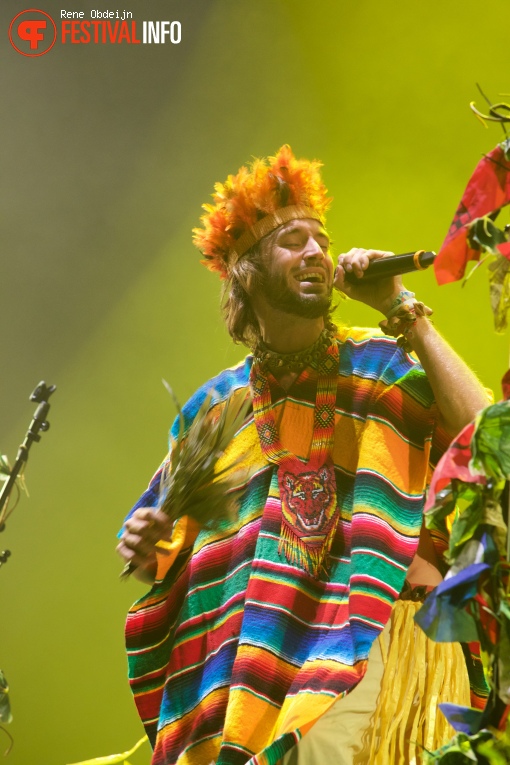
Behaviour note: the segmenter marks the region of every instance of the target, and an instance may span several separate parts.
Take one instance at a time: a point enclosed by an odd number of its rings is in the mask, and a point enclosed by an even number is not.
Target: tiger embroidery
[[[306,472],[295,475],[287,471],[283,477],[283,487],[284,495],[282,505],[284,519],[301,534],[310,535],[325,533],[334,513],[336,505],[334,499],[335,483],[331,468],[325,465],[315,471]]]

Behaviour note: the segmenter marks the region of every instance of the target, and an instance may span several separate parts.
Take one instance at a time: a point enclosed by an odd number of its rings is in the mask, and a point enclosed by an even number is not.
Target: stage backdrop
[[[386,248],[400,253],[414,248],[439,249],[468,178],[478,159],[503,137],[499,128],[484,129],[469,112],[469,100],[485,106],[474,85],[478,81],[493,100],[510,91],[507,55],[508,4],[506,0],[412,3],[338,3],[298,0],[137,0],[125,8],[83,0],[61,5],[45,0],[41,9],[54,18],[59,38],[52,49],[42,56],[22,56],[8,41],[9,24],[25,7],[12,0],[3,0],[0,13],[2,200],[0,450],[13,458],[34,410],[27,398],[40,378],[59,387],[52,399],[51,429],[33,449],[26,474],[30,497],[23,497],[0,539],[0,549],[9,548],[13,555],[0,572],[1,602],[0,665],[11,686],[14,745],[10,765],[61,765],[126,749],[143,734],[127,687],[122,627],[129,604],[144,591],[136,581],[118,582],[121,563],[114,553],[116,531],[164,454],[173,408],[160,380],[166,377],[183,402],[201,382],[243,357],[245,349],[232,345],[219,318],[219,281],[200,265],[189,235],[214,184],[253,156],[270,154],[287,141],[298,155],[323,159],[325,180],[335,200],[329,219],[336,254],[353,246]],[[405,283],[434,310],[437,327],[499,396],[499,379],[508,366],[508,338],[493,335],[486,274],[482,267],[463,290],[458,284],[437,288],[432,272],[409,277]],[[62,10],[84,13],[84,20],[103,12],[131,13],[141,39],[143,21],[180,21],[181,43],[73,42],[70,32],[62,44]],[[339,306],[342,321],[372,326],[381,318],[359,305],[347,301]],[[148,746],[132,758],[134,765],[150,762]],[[0,730],[0,750],[8,742]]]

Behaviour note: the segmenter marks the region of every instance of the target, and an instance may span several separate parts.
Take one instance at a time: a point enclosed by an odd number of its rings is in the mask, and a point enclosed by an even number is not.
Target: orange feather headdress
[[[254,159],[249,168],[242,166],[236,175],[229,175],[224,183],[216,183],[212,204],[203,204],[204,213],[200,218],[203,228],[193,228],[193,242],[206,258],[202,261],[210,270],[218,272],[222,280],[227,277],[233,264],[257,242],[284,223],[294,219],[312,218],[324,223],[324,215],[331,202],[320,175],[321,162],[316,161],[296,160],[289,145],[283,145],[275,155],[264,159]]]

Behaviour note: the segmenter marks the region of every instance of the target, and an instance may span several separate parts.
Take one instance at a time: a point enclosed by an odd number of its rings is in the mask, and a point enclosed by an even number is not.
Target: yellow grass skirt
[[[430,640],[414,621],[414,616],[421,604],[408,600],[398,600],[394,605],[390,621],[372,647],[365,677],[351,693],[335,702],[283,759],[283,765],[316,765],[330,761],[336,765],[420,765],[422,749],[433,750],[445,744],[455,733],[437,707],[441,701],[470,706],[470,688],[462,649],[459,643],[436,643]]]
[[[378,638],[384,669],[380,692],[375,711],[370,722],[370,765],[413,765],[421,761],[420,753],[425,749],[431,751],[447,743],[455,733],[438,707],[438,703],[447,702],[470,706],[470,692],[469,681],[462,648],[459,643],[437,643],[429,639],[414,621],[414,615],[422,604],[407,600],[398,600],[393,607],[388,638],[383,635]]]

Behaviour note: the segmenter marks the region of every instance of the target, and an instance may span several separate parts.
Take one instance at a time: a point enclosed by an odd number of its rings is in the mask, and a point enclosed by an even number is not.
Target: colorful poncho
[[[130,610],[126,631],[130,681],[141,718],[154,747],[153,765],[240,765],[245,762],[273,765],[289,750],[337,698],[349,692],[363,677],[371,644],[386,623],[417,548],[429,461],[440,456],[434,438],[435,406],[430,386],[419,363],[397,346],[396,341],[372,330],[346,329],[338,333],[339,360],[333,458],[340,518],[329,556],[329,576],[313,577],[278,553],[282,512],[275,467],[264,459],[252,417],[237,434],[225,456],[226,462],[242,455],[250,476],[239,489],[240,502],[237,520],[212,531],[201,530],[187,517],[177,521],[168,556],[161,556],[156,583]],[[282,445],[306,461],[312,437],[317,372],[307,367],[287,392],[278,387],[271,392]],[[209,390],[216,391],[213,406],[219,406],[235,390],[247,388],[253,359],[250,355],[241,364],[218,375],[199,390],[183,408],[188,428]],[[134,508],[157,504],[160,472]]]

